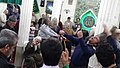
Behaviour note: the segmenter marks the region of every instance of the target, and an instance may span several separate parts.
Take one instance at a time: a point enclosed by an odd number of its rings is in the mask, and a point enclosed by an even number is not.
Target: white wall
[[[52,20],[55,16],[57,19],[58,21],[59,19],[59,17],[61,8],[62,2],[64,0],[54,0],[52,13]]]
[[[74,17],[75,10],[77,2],[77,0],[73,0],[73,1],[72,5],[68,5],[68,0],[64,0],[62,11],[61,16],[61,21],[64,22],[67,20],[67,17],[71,17],[71,21],[73,21]],[[65,9],[69,9],[71,11],[67,13],[69,14],[66,14]]]
[[[113,26],[117,26],[118,28],[119,24],[119,20],[120,8],[118,7],[120,7],[119,3],[120,5],[120,0],[115,0],[117,1],[111,0],[101,0],[100,8],[99,11],[98,15],[97,24],[96,28],[95,35],[100,34],[103,30],[103,25],[101,24],[108,24],[106,25],[110,28]]]
[[[73,2],[72,5],[68,5],[68,0],[63,0],[65,2],[63,3],[63,7],[62,7],[61,20],[62,22],[65,22],[67,18],[67,17],[71,17],[71,21],[73,21],[74,18],[75,8],[76,8],[76,3],[77,3],[77,0],[73,0]],[[40,7],[40,2],[41,0],[37,0],[38,1],[39,9],[40,9],[40,16],[41,16],[41,14],[45,14],[46,4],[48,0],[45,0],[45,6],[44,7]],[[56,13],[57,15],[54,14],[52,14],[53,15],[52,18],[57,16],[57,18],[59,18],[59,16],[58,16],[59,12]],[[65,9],[69,9],[70,10],[70,12],[68,12],[68,14],[66,14]],[[54,8],[55,10],[61,10],[56,7],[56,8]],[[54,1],[54,0],[49,0],[49,1]],[[61,4],[58,4],[59,6],[61,6]],[[59,0],[58,0],[59,3]],[[54,6],[54,5],[53,5]],[[58,14],[57,14],[58,13]],[[63,23],[64,24],[64,23]]]
[[[38,4],[38,7],[40,11],[39,10],[39,14],[37,14],[37,18],[40,18],[42,14],[46,14],[45,13],[46,8],[47,0],[45,0],[45,2],[44,7],[40,7],[41,0],[37,0]]]
[[[55,0],[45,0],[45,2],[44,7],[42,7],[40,6],[41,0],[37,0],[38,4],[38,8],[40,9],[39,14],[37,14],[37,17],[40,18],[42,14],[46,14],[45,10],[46,12],[46,9],[47,1],[53,1]]]

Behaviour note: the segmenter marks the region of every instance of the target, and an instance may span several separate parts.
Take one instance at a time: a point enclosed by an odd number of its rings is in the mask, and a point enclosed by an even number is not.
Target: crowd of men
[[[43,13],[42,18],[41,18],[37,21],[36,21],[34,13],[31,15],[33,16],[31,20],[30,35],[28,40],[29,40],[26,44],[25,50],[23,54],[23,65],[20,66],[23,68],[68,68],[87,68],[91,67],[89,65],[90,57],[93,57],[91,56],[96,55],[97,62],[101,64],[101,67],[106,68],[120,68],[120,29],[114,26],[111,30],[108,27],[108,25],[103,24],[104,31],[101,34],[94,36],[94,32],[90,33],[92,32],[88,31],[82,29],[82,25],[80,24],[80,20],[78,17],[75,23],[71,22],[71,18],[69,16],[67,19],[62,25],[59,25],[60,21],[57,20],[57,18],[53,18],[51,21],[47,15],[46,17]],[[18,20],[19,22],[19,15],[14,13],[11,13],[13,14],[9,16],[8,19],[6,17],[6,22],[5,22],[0,19],[0,29],[1,27],[0,36],[0,68],[14,68],[14,58],[11,58],[9,57],[14,55],[11,53],[15,52],[15,48],[19,39],[17,34],[18,32],[18,25],[16,28],[16,24]],[[17,8],[13,10],[18,12]],[[2,13],[6,13],[6,11]],[[36,33],[36,29],[38,29],[37,31]],[[73,49],[73,53],[71,52]],[[38,24],[38,28],[37,26]]]

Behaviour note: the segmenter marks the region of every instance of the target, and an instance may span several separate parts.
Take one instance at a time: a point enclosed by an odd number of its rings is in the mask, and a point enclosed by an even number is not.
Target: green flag
[[[91,30],[91,26],[92,28],[96,22],[97,17],[96,16],[90,8],[89,10],[82,14],[80,18],[80,22],[82,25],[82,29],[85,30]]]
[[[35,13],[39,13],[39,10],[37,0],[34,0],[33,11]]]
[[[22,2],[22,0],[0,0],[0,2],[8,3],[17,4],[21,4]]]

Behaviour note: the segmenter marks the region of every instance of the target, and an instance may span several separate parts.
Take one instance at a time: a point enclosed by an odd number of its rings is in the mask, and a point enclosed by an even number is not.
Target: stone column
[[[16,49],[15,62],[16,67],[19,68],[21,66],[22,60],[22,56],[24,49],[23,51],[24,46],[24,42],[27,41],[28,41],[30,28],[31,21],[32,15],[33,4],[34,0],[22,0],[21,11],[20,17],[19,30],[19,35],[18,33],[19,39],[18,44]]]
[[[103,27],[102,24],[104,23],[108,25],[109,28],[110,26],[110,28],[114,25],[118,27],[119,21],[119,16],[120,12],[119,7],[120,7],[119,3],[120,1],[118,0],[113,1],[115,0],[101,0],[100,7],[97,20],[97,24],[96,28],[95,35],[99,34],[103,31]]]
[[[58,21],[59,19],[59,17],[61,8],[62,0],[55,0],[53,1],[53,5],[52,16],[52,20],[55,16],[56,17]]]

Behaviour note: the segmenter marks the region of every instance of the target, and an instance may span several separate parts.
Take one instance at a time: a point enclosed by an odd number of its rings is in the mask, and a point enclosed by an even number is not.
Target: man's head
[[[56,17],[52,19],[52,21],[53,25],[57,25],[57,18]]]
[[[7,23],[12,29],[16,24],[17,20],[17,17],[13,15],[9,17]]]
[[[99,36],[91,36],[88,41],[90,42],[88,43],[95,45],[99,42],[100,42],[100,40]]]
[[[67,21],[70,21],[72,19],[69,17],[68,16]]]
[[[58,39],[51,37],[50,38],[44,41],[43,42],[41,46],[41,51],[44,63],[46,63],[44,64],[50,66],[54,66],[58,65],[62,52],[63,48],[61,43]]]
[[[120,29],[116,28],[118,29],[115,29],[114,33],[111,34],[117,39],[120,40]]]
[[[79,38],[83,37],[83,32],[82,31],[78,31],[77,34],[78,39]]]
[[[120,29],[119,29],[115,26],[113,26],[111,30],[112,36],[119,40],[120,40]]]
[[[42,14],[42,18],[45,18],[45,14]]]
[[[115,36],[119,41],[120,39],[120,29],[116,29],[115,32]]]
[[[80,18],[78,18],[77,17],[76,22],[80,22]]]
[[[33,44],[37,45],[38,44],[42,41],[42,38],[40,36],[36,36],[33,40]]]
[[[12,55],[10,54],[14,51],[14,47],[16,47],[18,40],[18,36],[14,31],[7,29],[3,29],[2,31],[1,29],[0,36],[0,51],[7,56]]]
[[[114,64],[115,60],[115,56],[113,48],[109,45],[111,44],[105,43],[104,43],[100,44],[101,45],[97,48],[96,49],[96,54],[98,61],[99,62],[100,62],[103,67],[108,67],[113,64]]]

